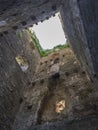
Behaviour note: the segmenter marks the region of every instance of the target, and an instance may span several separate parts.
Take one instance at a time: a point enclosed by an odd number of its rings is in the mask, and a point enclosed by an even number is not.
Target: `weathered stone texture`
[[[97,6],[98,8],[97,1],[93,3],[93,0],[88,1],[76,0],[65,0],[67,1],[62,0],[56,1],[58,0],[51,1],[53,0],[47,0],[33,1],[29,0],[27,3],[27,1],[17,0],[16,1],[12,0],[8,2],[7,0],[5,1],[1,0],[0,2],[1,7],[0,24],[0,32],[7,30],[11,28],[14,30],[26,28],[27,28],[34,25],[32,24],[36,24],[40,21],[43,22],[43,20],[47,19],[56,12],[59,11],[61,12],[61,16],[63,24],[63,27],[65,31],[65,34],[67,34],[71,45],[75,53],[80,61],[82,66],[90,73],[92,77],[95,75],[95,70],[97,74],[97,66],[94,64],[97,64],[97,33],[97,23],[98,19]],[[94,56],[93,54],[94,52]]]
[[[82,67],[88,72],[91,74],[92,73],[94,73],[94,67],[92,61],[92,57],[89,49],[88,46],[86,35],[85,35],[86,33],[84,29],[83,21],[81,20],[83,20],[80,14],[79,5],[78,7],[77,0],[70,0],[68,1],[66,0],[63,5],[61,11],[62,20],[63,20],[64,29],[67,35],[73,50],[75,53],[80,62]],[[85,1],[84,4],[85,6]],[[84,18],[85,20],[85,17]]]
[[[78,0],[78,3],[80,12],[80,16],[81,16],[84,28],[87,41],[87,45],[89,49],[93,64],[95,72],[95,73],[93,72],[92,73],[93,77],[96,74],[96,76],[95,76],[98,80],[98,66],[97,68],[98,64],[98,2],[97,0],[93,1],[94,0],[89,0],[89,2],[84,0]],[[89,61],[88,65],[89,67],[91,63]]]
[[[6,30],[10,29],[8,28],[13,28],[14,26],[18,26],[18,28],[22,28],[23,30],[23,28],[32,26],[33,24],[38,22],[41,21],[46,20],[44,19],[48,18],[55,13],[62,2],[61,0],[53,0],[55,1],[51,0],[32,0],[34,1],[30,0],[29,1],[23,0],[25,1],[20,0],[16,0],[6,1],[0,0],[0,8],[1,6],[0,11],[1,9],[0,13],[1,13],[0,17],[0,21],[5,21],[5,25],[0,27],[0,32]]]
[[[85,118],[89,115],[89,116],[98,114],[98,102],[97,89],[95,85],[94,86],[94,81],[93,84],[88,76],[87,78],[86,72],[83,71],[80,66],[75,56],[70,48],[67,48],[63,50],[54,54],[52,54],[47,57],[41,59],[36,71],[36,75],[34,76],[32,84],[27,88],[24,91],[24,101],[21,105],[20,109],[16,117],[12,130],[27,130],[30,128],[34,129],[34,125],[37,129],[49,129],[49,130],[54,128],[51,124],[56,126],[55,127],[55,129],[67,129],[66,125],[67,125],[66,121],[64,127],[64,125],[60,125],[61,122],[58,125],[54,123],[49,123],[52,122],[61,121],[61,119],[63,123],[64,120],[71,122],[70,121],[77,119],[79,120],[82,118],[86,119]],[[58,57],[60,64],[60,68],[59,72],[60,76],[56,79],[50,74],[47,72],[50,70],[51,60],[54,61],[56,57],[57,59]],[[57,111],[57,103],[61,101],[65,101],[65,106],[61,112],[59,114]],[[68,128],[72,128],[74,126],[70,126],[73,124],[69,124]],[[85,128],[84,125],[81,129]],[[77,127],[75,123],[75,128]],[[40,126],[38,125],[41,124]]]
[[[43,76],[43,75],[47,71],[42,68],[46,66],[47,62],[41,66],[42,70],[39,71],[39,75],[37,75],[33,78],[34,73],[36,65],[40,57],[36,49],[33,49],[33,46],[31,44],[31,39],[28,32],[24,30],[20,31],[18,30],[21,29],[28,28],[34,24],[38,24],[39,21],[43,22],[43,20],[47,19],[53,15],[58,11],[60,11],[64,30],[67,35],[68,39],[73,50],[79,60],[82,67],[94,78],[98,79],[98,56],[97,52],[98,48],[98,8],[98,0],[27,0],[0,0],[0,130],[10,130],[14,120],[16,114],[20,106],[19,101],[23,93],[24,87],[28,87],[33,80]],[[83,99],[87,99],[84,105],[84,109],[80,111],[81,107],[76,106],[73,110],[73,114],[77,116],[76,117],[85,115],[94,114],[96,115],[98,110],[97,95],[98,95],[97,91],[98,91],[94,84],[94,80],[91,79],[92,85],[87,85],[81,84],[81,86],[83,85],[82,89],[80,88],[78,93],[74,93],[73,90],[76,87],[71,85],[73,89],[70,90],[71,94],[74,97],[72,102],[76,101],[80,102],[79,97],[82,103]],[[38,126],[35,128],[30,128],[33,129],[61,129],[61,130],[66,129],[71,130],[69,129],[82,130],[97,130],[98,128],[96,121],[97,117],[93,121],[93,119],[82,120],[81,122],[75,123],[69,124],[68,127],[64,124],[60,125],[55,124],[54,126],[49,125],[49,127],[45,126]],[[14,58],[18,55],[22,55],[28,60],[29,67],[24,74]],[[34,105],[38,108],[38,102]],[[73,76],[72,79],[77,78],[77,76]],[[70,74],[66,72],[66,77]],[[89,88],[91,86],[91,87],[88,91],[84,90]],[[28,119],[30,115],[27,111]],[[85,77],[89,80],[89,84],[90,82],[90,78]],[[80,81],[84,81],[83,77]],[[52,86],[48,84],[47,87]],[[34,106],[34,110],[36,114],[36,111]],[[81,127],[81,123],[83,121],[82,127]],[[94,94],[91,94],[93,90]],[[77,94],[76,98],[74,94]],[[69,80],[69,84],[70,82],[72,80]],[[31,117],[36,117],[35,115]],[[23,117],[20,119],[23,119],[24,115]],[[93,124],[95,120],[95,124]],[[92,100],[91,102],[90,97]],[[27,107],[30,108],[31,106]],[[61,69],[64,69],[65,67]],[[82,98],[81,96],[82,93]]]
[[[3,36],[0,36],[0,130],[9,130],[12,124],[20,104],[19,103],[20,97],[22,97],[22,92],[25,86],[26,87],[27,87],[33,76],[35,67],[35,63],[37,63],[37,57],[36,60],[33,52],[30,47],[28,39],[26,32],[25,31],[25,35],[21,32],[23,36],[21,40],[18,36],[16,36],[15,32],[11,32],[7,34],[3,34]],[[20,67],[16,61],[15,58],[18,54],[21,54],[21,51],[27,59],[29,63],[29,67],[27,72],[25,73],[23,73]]]
[[[82,118],[81,120],[66,121],[61,121],[57,122],[47,123],[46,124],[33,127],[30,128],[30,130],[97,130],[98,128],[98,116],[92,116],[94,117],[89,116],[89,117]],[[25,129],[23,130],[27,130],[29,129]]]
[[[20,130],[27,129],[36,124],[37,124],[39,116],[38,114],[41,106],[42,105],[42,101],[46,95],[48,90],[47,85],[47,80],[42,84],[40,84],[40,81],[37,81],[34,87],[32,84],[29,88],[25,89],[24,94],[24,102],[23,102],[17,115],[14,123],[13,126],[12,130]]]

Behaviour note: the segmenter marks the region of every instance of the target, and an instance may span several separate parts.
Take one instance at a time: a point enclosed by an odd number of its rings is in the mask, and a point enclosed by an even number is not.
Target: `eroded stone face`
[[[14,124],[13,129],[16,130],[16,128],[19,130],[29,128],[29,127],[39,125],[39,124],[44,126],[45,122],[48,126],[48,123],[56,121],[64,120],[68,120],[68,121],[77,119],[78,118],[80,119],[86,116],[95,115],[97,114],[98,106],[97,102],[96,102],[98,97],[96,96],[95,95],[96,87],[90,80],[87,75],[84,71],[80,66],[78,61],[70,48],[66,48],[66,49],[60,51],[58,56],[60,63],[64,63],[59,65],[61,66],[60,67],[59,71],[60,77],[56,79],[53,78],[48,72],[50,68],[51,63],[51,55],[48,56],[40,59],[40,61],[36,68],[36,72],[33,78],[33,82],[31,86],[30,86],[24,90],[24,97],[25,99],[23,104],[22,104]],[[55,61],[55,56],[52,60],[53,61]],[[47,65],[46,62],[46,58],[47,60]],[[44,70],[44,71],[41,70],[45,69]],[[64,57],[62,56],[65,55]],[[42,63],[44,64],[39,64]]]
[[[96,54],[94,50],[96,50],[97,40],[95,40],[95,44],[93,45],[93,39],[97,39],[97,15],[97,5],[94,3],[90,1],[89,2],[73,0],[64,0],[66,1],[60,0],[53,0],[55,1],[49,0],[45,0],[47,1],[42,0],[38,1],[34,0],[34,1],[31,0],[27,1],[17,0],[5,1],[1,0],[0,2],[1,12],[0,18],[1,24],[0,31],[7,34],[8,32],[8,30],[12,29],[16,31],[17,29],[21,29],[26,28],[26,29],[34,24],[38,24],[39,21],[42,21],[50,17],[56,13],[58,11],[60,11],[62,24],[64,31],[67,36],[74,51],[81,64],[85,69],[85,70],[89,72],[93,78],[96,73],[95,80],[97,79],[97,73],[96,75],[97,67],[96,68],[97,61],[97,52]],[[89,9],[92,15],[91,18],[93,20],[89,20],[86,18],[89,18],[90,19],[88,11],[88,9]],[[93,48],[95,45],[95,48],[91,50],[90,48]],[[93,28],[92,25],[96,26],[96,27]],[[95,16],[96,20],[94,20],[94,17],[92,17]],[[93,11],[93,10],[94,7],[95,11]],[[91,24],[88,22],[91,21]],[[88,27],[88,23],[89,25],[89,30]],[[91,28],[91,32],[90,34],[90,30]],[[91,38],[92,40],[88,40]],[[86,7],[90,6],[89,7],[89,8]],[[93,12],[94,12],[94,14],[93,16]],[[91,35],[94,34],[96,35]],[[94,57],[93,55],[94,52]],[[95,63],[96,61],[96,64],[93,63]],[[3,20],[3,24],[2,22]],[[6,25],[5,23],[6,21]]]
[[[57,10],[60,6],[62,1],[58,0],[60,1],[54,0],[55,1],[49,0],[39,0],[41,1],[33,0],[34,1],[30,0],[28,1],[24,0],[24,2],[21,0],[13,0],[9,1],[5,0],[7,1],[0,1],[0,11],[1,9],[0,13],[1,13],[0,17],[0,21],[6,21],[7,24],[3,24],[2,28],[0,28],[0,32],[6,30],[7,30],[14,27],[14,26],[18,26],[18,28],[24,28],[29,27],[35,23],[39,23],[37,22],[42,21],[46,19],[47,17],[47,19],[57,11]]]
[[[21,106],[15,122],[17,124],[18,130],[26,126],[27,128],[33,124],[39,123],[38,124],[59,119],[68,118],[66,119],[81,118],[82,116],[93,115],[97,115],[98,110],[97,95],[98,95],[97,90],[95,86],[94,77],[98,81],[98,55],[97,57],[98,29],[97,23],[98,15],[98,4],[97,0],[94,2],[91,0],[87,1],[83,0],[49,0],[42,0],[38,1],[34,0],[27,1],[27,0],[10,0],[0,0],[0,105],[0,129],[5,129],[10,130],[13,123],[13,119],[15,118],[16,111],[18,111],[19,105],[18,98],[22,93],[22,89],[26,86],[31,85],[31,81],[26,80],[33,78],[32,89],[25,91],[24,98],[25,99]],[[64,72],[64,75],[61,74],[59,81],[55,81],[49,77],[48,81],[44,80],[44,82],[38,82],[40,78],[47,78],[49,73],[49,69],[48,64],[50,66],[53,59],[50,58],[47,63],[43,64],[43,58],[40,65],[37,67],[35,77],[32,76],[35,67],[31,67],[35,64],[36,60],[32,55],[32,51],[38,56],[40,55],[34,50],[31,51],[27,44],[22,44],[27,42],[27,35],[19,35],[20,38],[17,37],[16,30],[19,29],[27,28],[35,23],[38,24],[38,22],[47,19],[56,13],[60,7],[61,16],[64,30],[76,55],[80,62],[82,66],[91,76],[90,77],[83,73],[81,73],[81,68],[78,63],[76,59],[71,58],[71,50],[67,58],[64,52],[63,56],[64,60],[62,60],[61,68],[61,72]],[[29,66],[28,77],[23,73],[17,64],[15,60],[16,55],[23,52],[21,51],[24,50],[25,57],[29,59]],[[55,111],[55,107],[56,101],[66,100],[66,105],[65,109],[60,112],[59,116]],[[89,121],[91,125],[93,121]],[[94,129],[95,127],[91,128]]]
[[[4,36],[0,36],[0,130],[6,129],[4,130],[10,130],[15,118],[17,112],[18,112],[20,105],[23,102],[19,99],[23,98],[23,92],[24,88],[28,86],[31,82],[32,76],[34,75],[35,67],[38,61],[37,58],[40,58],[39,54],[38,56],[38,51],[35,49],[36,54],[37,56],[35,56],[35,54],[30,46],[30,42],[31,40],[29,34],[28,36],[28,31],[23,31],[17,32],[17,34],[13,31],[11,31],[7,34],[2,35]],[[27,64],[28,62],[28,68],[24,73],[19,65],[16,61],[16,58],[19,54],[27,60],[25,63]],[[24,63],[22,60],[21,64]],[[34,60],[31,60],[32,59]]]

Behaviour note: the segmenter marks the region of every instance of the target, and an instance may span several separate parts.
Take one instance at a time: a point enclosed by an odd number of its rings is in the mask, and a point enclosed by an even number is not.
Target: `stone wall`
[[[97,27],[98,16],[97,9],[97,0],[94,3],[93,0],[87,1],[83,0],[53,0],[42,0],[38,1],[34,0],[33,1],[29,0],[28,3],[26,0],[23,2],[22,0],[18,1],[20,0],[13,1],[15,0],[8,1],[8,0],[5,1],[1,0],[0,3],[1,8],[0,9],[1,13],[0,14],[0,33],[5,32],[6,34],[6,30],[12,29],[15,30],[26,28],[33,26],[33,24],[38,24],[38,22],[42,22],[46,19],[48,19],[58,11],[59,11],[61,7],[61,14],[63,25],[65,32],[68,36],[67,36],[74,51],[80,61],[82,66],[90,73],[92,77],[97,77],[95,71],[97,72],[97,48]]]
[[[98,120],[98,116],[89,116],[91,117],[87,117],[80,119],[82,120],[67,121],[61,121],[57,122],[47,123],[46,124],[37,126],[30,128],[30,130],[97,130],[98,128],[98,122],[97,124]],[[24,130],[29,130],[27,129],[26,129]]]
[[[20,29],[27,28],[31,26],[36,23],[36,25],[39,21],[43,22],[45,19],[49,19],[49,17],[55,13],[62,2],[62,0],[35,0],[31,1],[33,0],[26,1],[28,0],[24,0],[24,2],[21,0],[10,0],[12,1],[5,0],[7,1],[0,0],[0,32],[8,30],[11,28],[14,30]]]
[[[93,81],[92,82],[84,70],[83,71],[78,62],[74,54],[70,48],[65,48],[65,49],[49,55],[49,56],[41,58],[40,62],[36,67],[36,73],[33,80],[32,84],[24,90],[24,100],[21,105],[18,113],[14,122],[12,130],[27,130],[31,128],[33,128],[31,130],[40,129],[44,130],[59,129],[72,129],[73,127],[78,130],[80,126],[80,125],[84,123],[82,119],[83,117],[85,120],[85,117],[94,115],[98,115],[98,95],[96,87]],[[58,77],[54,77],[50,72],[51,67],[53,64],[55,60],[56,59],[54,58],[59,59],[60,67],[59,74],[61,75]],[[85,128],[83,129],[89,128],[88,124],[89,120],[87,120],[86,123],[87,126],[84,125],[81,129]],[[67,124],[68,121],[69,122],[73,122],[72,123]],[[96,127],[95,125],[93,128]],[[66,120],[66,122],[63,121]],[[75,120],[78,119],[77,121]],[[83,123],[80,122],[82,121]]]
[[[9,130],[17,112],[20,105],[19,102],[21,103],[22,99],[20,101],[20,95],[22,95],[22,91],[24,87],[28,87],[33,77],[34,72],[37,61],[40,57],[36,49],[32,50],[30,37],[29,37],[27,32],[26,31],[14,32],[16,30],[22,28],[27,28],[40,21],[43,22],[43,20],[47,19],[57,11],[61,6],[61,15],[63,23],[63,26],[65,31],[68,36],[68,38],[73,49],[83,68],[90,73],[92,77],[97,78],[98,78],[98,70],[97,66],[98,62],[98,56],[97,52],[98,44],[97,46],[98,37],[97,39],[98,33],[98,28],[97,24],[98,18],[98,4],[97,0],[93,1],[93,0],[86,1],[86,0],[50,0],[30,1],[14,0],[9,1],[7,0],[0,0],[0,11],[1,9],[0,16],[0,130]],[[25,73],[23,72],[22,71],[20,67],[17,63],[15,59],[16,55],[22,55],[27,59],[29,66],[29,67]],[[91,125],[90,127],[84,127],[84,129],[90,129]],[[93,129],[98,129],[94,125]],[[98,95],[96,90],[96,95],[94,94],[95,96]],[[13,29],[13,31],[11,30],[9,29]]]
[[[63,25],[65,32],[67,35],[68,39],[70,42],[72,48],[74,52],[79,60],[81,65],[85,70],[91,74],[92,73],[94,73],[94,67],[92,61],[92,59],[90,51],[88,47],[88,43],[86,35],[86,31],[84,29],[83,20],[80,14],[80,10],[78,5],[77,0],[66,0],[62,6],[61,11],[61,15],[63,23]],[[83,2],[84,7],[85,5],[86,7],[86,2]],[[82,17],[85,19],[87,16]],[[80,2],[81,7],[82,6],[81,4],[82,2]],[[87,8],[88,7],[84,8],[87,9]],[[82,12],[84,11],[83,9]],[[88,1],[87,3],[89,3]]]
[[[94,0],[89,0],[89,2],[84,0],[78,0],[78,3],[80,12],[80,16],[81,16],[84,28],[87,41],[87,45],[89,49],[93,64],[95,72],[92,71],[92,75],[96,78],[98,79],[98,56],[97,52],[98,48],[98,24],[97,26],[98,22],[98,2],[97,0],[93,1]],[[88,66],[91,66],[91,63],[88,63]]]
[[[22,38],[22,39],[18,37],[19,33],[16,34],[14,31],[10,31],[5,34],[0,35],[0,130],[9,130],[13,122],[19,108],[20,104],[22,101],[22,92],[25,86],[27,88],[30,83],[31,78],[32,79],[37,61],[37,58],[36,58],[34,53],[30,47],[29,44],[27,32],[21,32]],[[29,68],[28,68],[27,72],[23,73],[20,67],[17,63],[15,59],[16,55],[23,53],[27,60],[29,64]],[[26,37],[27,35],[27,39]]]

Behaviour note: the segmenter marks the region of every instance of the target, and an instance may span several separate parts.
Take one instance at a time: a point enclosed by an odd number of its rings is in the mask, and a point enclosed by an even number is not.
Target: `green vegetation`
[[[63,45],[58,45],[56,46],[52,49],[48,49],[44,50],[41,46],[39,41],[34,31],[33,33],[30,29],[29,32],[31,36],[33,42],[37,48],[42,58],[43,57],[47,56],[51,53],[52,53],[56,52],[65,48],[68,48],[69,46],[68,42],[67,42]]]
[[[20,31],[16,32],[16,34],[21,40],[23,37],[23,31]]]

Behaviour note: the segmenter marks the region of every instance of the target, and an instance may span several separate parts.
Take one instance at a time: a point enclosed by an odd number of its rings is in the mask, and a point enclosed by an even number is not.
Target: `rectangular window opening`
[[[67,47],[69,47],[68,41],[64,33],[64,30],[63,30],[61,17],[59,12],[54,15],[56,16],[52,16],[51,18],[45,20],[45,21],[37,23],[39,24],[37,25],[32,26],[34,27],[29,28],[29,30],[32,36],[33,41],[35,41],[36,47],[37,47],[39,51],[41,56],[43,57],[48,55],[49,54],[53,52],[56,52]]]

